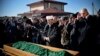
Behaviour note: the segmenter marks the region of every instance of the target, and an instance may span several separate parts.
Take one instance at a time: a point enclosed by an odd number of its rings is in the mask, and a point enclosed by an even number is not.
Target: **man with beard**
[[[44,31],[43,38],[46,43],[46,45],[57,47],[60,47],[61,46],[60,42],[60,38],[61,39],[59,35],[61,34],[58,32],[58,25],[56,25],[54,24],[58,21],[52,21],[56,18],[53,16],[46,16],[47,21],[47,25],[45,26]]]
[[[79,26],[78,30],[80,35],[78,36],[79,38],[78,38],[79,51],[80,51],[80,54],[81,56],[92,56],[97,54],[95,54],[95,47],[94,46],[95,46],[95,38],[97,33],[96,24],[97,24],[97,20],[96,20],[96,17],[89,15],[88,10],[86,8],[84,8],[80,11],[81,19],[80,19],[81,21],[79,21],[79,23],[76,24]],[[83,23],[82,23],[83,22]],[[79,25],[78,24],[79,24]],[[80,24],[81,24],[81,25]],[[80,25],[80,26],[79,25]],[[82,27],[82,28],[81,28]]]

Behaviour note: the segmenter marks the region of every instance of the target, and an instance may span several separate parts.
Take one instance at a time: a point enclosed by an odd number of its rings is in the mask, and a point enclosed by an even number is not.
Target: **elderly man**
[[[46,16],[47,21],[47,25],[45,26],[44,31],[43,38],[45,42],[46,40],[46,45],[57,47],[60,47],[60,33],[58,31],[58,26],[54,24],[56,22],[52,21],[56,18],[53,16]]]
[[[70,37],[71,39],[70,44],[70,48],[75,50],[79,50],[80,52],[80,56],[90,56],[94,54],[93,52],[94,48],[93,46],[95,45],[95,37],[96,33],[95,29],[96,31],[95,23],[96,25],[96,21],[95,17],[94,17],[90,15],[89,14],[87,9],[86,8],[82,8],[84,9],[80,10],[79,14],[77,16],[77,21],[76,19],[75,24],[71,32]]]
[[[95,41],[96,35],[96,30],[97,32],[96,27],[97,22],[96,24],[97,21],[95,17],[90,15],[89,14],[88,10],[86,8],[82,8],[84,9],[80,10],[80,15],[81,17],[76,24],[78,27],[79,28],[77,28],[79,32],[78,41],[79,48],[81,56],[89,56],[96,55],[94,51],[95,51],[95,46],[94,48],[95,44],[96,40]]]
[[[86,18],[89,16],[88,10],[86,8],[82,8],[84,9],[80,10],[80,12],[79,12],[81,16],[81,17]]]

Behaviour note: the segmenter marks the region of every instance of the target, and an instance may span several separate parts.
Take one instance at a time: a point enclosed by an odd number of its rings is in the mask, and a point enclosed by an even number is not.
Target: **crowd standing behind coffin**
[[[97,14],[98,15],[90,15],[87,9],[85,8],[83,8],[83,9],[69,17],[60,17],[60,18],[56,16],[51,15],[47,16],[44,18],[40,18],[36,17],[31,20],[26,17],[21,18],[17,17],[0,17],[0,46],[2,49],[3,45],[4,44],[9,43],[13,43],[19,41],[26,41],[35,43],[40,44],[47,45],[60,48],[66,49],[70,49],[80,51],[80,56],[91,56],[95,55],[96,56],[100,55],[98,51],[100,51],[100,9]]]

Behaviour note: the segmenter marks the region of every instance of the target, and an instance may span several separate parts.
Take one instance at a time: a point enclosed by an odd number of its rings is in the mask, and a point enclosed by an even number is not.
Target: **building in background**
[[[64,12],[64,5],[68,4],[66,3],[53,0],[42,0],[40,1],[28,4],[26,5],[29,6],[30,10],[29,12],[25,12],[17,15],[23,17],[24,16],[28,16],[26,17],[31,18],[34,16],[40,16],[40,17],[49,15],[60,16],[66,16],[64,15],[68,16],[73,13],[68,12]]]

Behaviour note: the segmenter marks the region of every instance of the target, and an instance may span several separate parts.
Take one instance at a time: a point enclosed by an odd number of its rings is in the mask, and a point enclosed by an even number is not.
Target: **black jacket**
[[[79,46],[79,50],[81,54],[81,56],[92,56],[96,55],[95,52],[96,51],[95,48],[96,48],[95,45],[97,32],[98,30],[97,29],[97,25],[96,27],[97,23],[97,18],[93,16],[89,15],[86,20],[86,22],[88,27],[89,28],[85,30],[85,35]],[[82,38],[81,36],[80,38]],[[80,39],[79,38],[79,40],[80,40]]]
[[[48,26],[50,25],[46,25],[44,29],[44,33],[43,36],[48,37],[49,37],[50,41],[45,41],[48,42],[50,46],[60,47],[60,41],[61,37],[60,39],[60,33],[58,29],[58,25],[52,24],[54,25]]]

